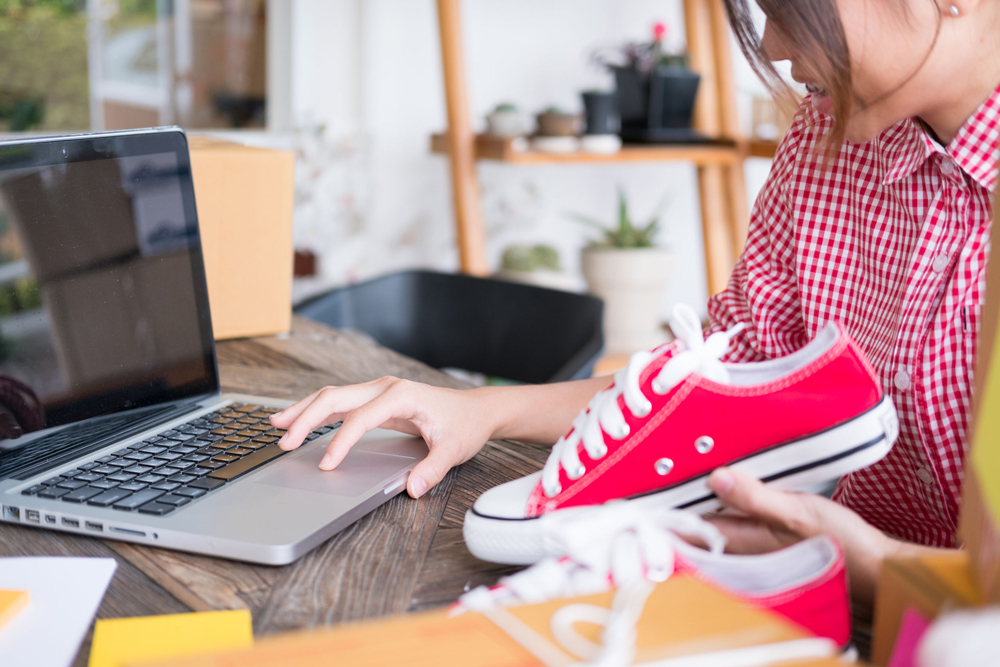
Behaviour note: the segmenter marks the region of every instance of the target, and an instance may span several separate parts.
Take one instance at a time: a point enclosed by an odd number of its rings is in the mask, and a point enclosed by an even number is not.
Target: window
[[[266,117],[266,0],[0,0],[0,131],[72,131],[128,128],[175,124],[194,129],[265,127]]]

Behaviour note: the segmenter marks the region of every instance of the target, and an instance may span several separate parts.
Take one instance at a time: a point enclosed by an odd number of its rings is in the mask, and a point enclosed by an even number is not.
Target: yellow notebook
[[[253,648],[173,661],[136,663],[127,667],[327,667],[333,655],[338,667],[373,667],[392,664],[415,667],[541,667],[580,661],[559,648],[549,628],[554,612],[573,603],[609,607],[612,593],[505,609],[520,627],[509,633],[505,628],[510,618],[494,620],[478,613],[467,613],[451,618],[441,610],[260,639]],[[804,630],[777,614],[753,608],[696,579],[679,574],[658,585],[648,599],[638,626],[637,663],[715,651],[730,651],[765,645],[793,647],[796,642],[820,642]],[[526,647],[522,632],[526,628],[554,648],[544,660]],[[597,640],[598,626],[579,626],[579,633]],[[784,664],[829,664],[805,660]]]
[[[89,667],[126,667],[133,664],[155,660],[188,656],[247,647],[253,644],[251,617],[248,611],[236,610],[102,620],[98,620],[95,625]]]
[[[0,590],[0,630],[18,614],[21,610],[27,606],[30,596],[28,591],[20,590],[15,591],[9,590]]]

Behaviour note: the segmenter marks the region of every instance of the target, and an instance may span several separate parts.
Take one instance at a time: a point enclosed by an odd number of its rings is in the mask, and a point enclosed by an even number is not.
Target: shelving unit
[[[431,151],[449,155],[457,237],[462,271],[475,275],[487,274],[486,241],[476,169],[476,160],[492,160],[515,165],[613,163],[643,161],[688,161],[697,166],[708,287],[710,295],[722,290],[745,241],[748,218],[743,163],[747,156],[774,157],[775,143],[746,141],[739,138],[733,77],[729,47],[729,28],[721,0],[684,0],[685,25],[691,67],[702,76],[694,113],[693,127],[714,140],[709,144],[626,146],[616,155],[599,155],[587,153],[554,154],[528,150],[518,151],[513,141],[473,133],[468,104],[460,16],[460,0],[437,0],[448,122],[447,132],[431,136]]]

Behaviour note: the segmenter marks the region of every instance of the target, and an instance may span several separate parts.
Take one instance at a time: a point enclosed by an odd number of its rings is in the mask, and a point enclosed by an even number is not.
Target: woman
[[[818,533],[831,534],[844,546],[856,597],[870,601],[880,564],[884,557],[953,547],[969,418],[973,367],[988,248],[1000,108],[1000,0],[894,0],[759,0],[769,22],[758,42],[745,0],[727,0],[731,21],[747,57],[765,77],[774,80],[770,61],[791,60],[793,76],[811,91],[778,152],[768,181],[754,206],[746,248],[725,291],[709,300],[712,331],[746,323],[726,361],[749,361],[784,356],[803,346],[830,318],[839,320],[869,356],[900,416],[901,435],[891,454],[878,464],[842,479],[832,502],[817,496],[777,492],[735,471],[719,468],[709,479],[715,494],[747,517],[717,516],[734,552],[765,552]],[[274,417],[275,424],[289,429],[281,446],[294,449],[317,424],[345,420],[320,467],[333,469],[363,433],[380,425],[424,436],[431,452],[409,477],[408,493],[419,498],[453,466],[470,459],[488,439],[504,438],[543,443],[554,443],[593,394],[609,385],[609,377],[555,385],[454,391],[385,377],[363,385],[323,389]]]

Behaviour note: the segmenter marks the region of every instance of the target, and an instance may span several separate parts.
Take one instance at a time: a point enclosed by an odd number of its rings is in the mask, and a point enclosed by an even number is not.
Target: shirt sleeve
[[[757,361],[785,356],[800,348],[808,342],[808,335],[802,315],[795,265],[795,228],[788,195],[790,179],[793,177],[802,136],[807,130],[804,111],[801,107],[792,125],[778,149],[767,180],[752,209],[745,248],[735,267],[725,290],[708,300],[709,325],[706,335],[744,323],[745,330],[737,335],[723,360],[729,362]]]

